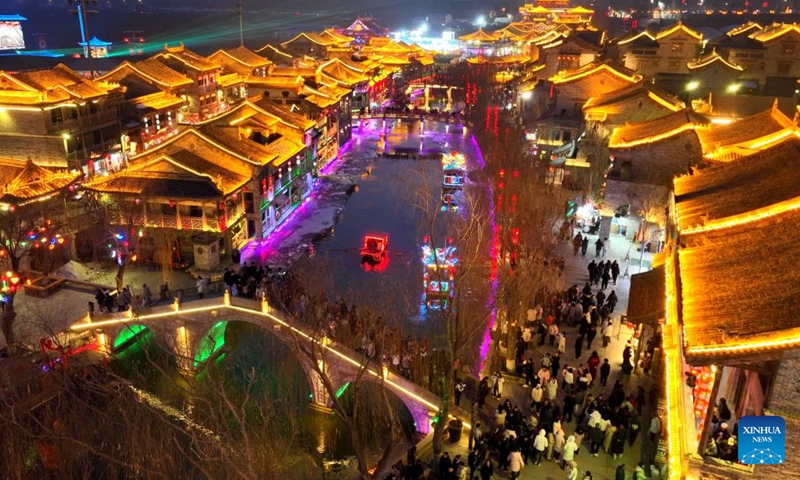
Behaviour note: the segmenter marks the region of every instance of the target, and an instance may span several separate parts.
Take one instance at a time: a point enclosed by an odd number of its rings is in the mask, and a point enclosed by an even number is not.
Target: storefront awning
[[[665,317],[666,307],[666,282],[665,269],[663,265],[646,272],[632,275],[627,313],[629,322],[636,323],[654,323],[659,319]]]

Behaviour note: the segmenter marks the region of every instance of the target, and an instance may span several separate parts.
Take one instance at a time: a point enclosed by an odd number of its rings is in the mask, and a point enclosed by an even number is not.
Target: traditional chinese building
[[[726,125],[713,125],[710,129],[696,130],[702,146],[705,161],[718,163],[733,161],[765,149],[789,137],[796,136],[800,131],[794,119],[788,117],[778,109],[776,101],[772,107],[762,112]]]
[[[717,53],[715,49],[703,56],[696,61],[689,62],[687,66],[689,70],[689,81],[692,88],[691,94],[693,98],[706,96],[710,93],[714,92],[718,93],[725,92],[736,92],[739,88],[738,80],[744,70],[741,66],[737,65],[726,60]]]
[[[274,65],[270,60],[257,54],[244,46],[240,46],[233,49],[222,49],[208,56],[208,60],[223,67],[221,78],[235,74],[241,81],[228,81],[231,85],[224,89],[223,93],[228,103],[233,104],[249,95],[259,94],[265,78],[269,75]]]
[[[211,62],[199,55],[187,49],[182,44],[177,47],[165,46],[165,50],[151,58],[191,79],[193,83],[186,88],[186,98],[190,114],[181,118],[181,123],[195,123],[212,117],[230,108],[231,104],[224,94],[224,90],[231,88],[238,88],[242,81],[236,75],[222,75],[222,66]]]
[[[0,122],[0,149],[5,157],[24,161],[31,157],[41,166],[67,167],[87,173],[124,164],[120,117],[123,99],[122,92],[119,85],[91,81],[61,64],[52,69],[12,73],[0,72],[0,107],[4,112]]]
[[[688,173],[689,169],[700,164],[702,160],[702,149],[697,131],[709,128],[709,120],[687,108],[665,116],[643,122],[630,124],[614,128],[608,144],[610,154],[614,157],[614,164],[608,178],[621,181],[638,182],[668,186],[675,175]]]
[[[731,410],[730,429],[744,415],[783,414],[789,424],[799,412],[800,398],[795,388],[800,356],[800,319],[791,306],[797,297],[796,280],[800,273],[791,262],[782,262],[781,258],[793,258],[800,237],[793,231],[798,220],[800,142],[795,138],[789,138],[771,147],[736,162],[705,169],[675,180],[672,215],[676,238],[666,257],[666,310],[663,339],[666,386],[665,433],[669,468],[687,477],[712,478],[764,478],[775,471],[759,465],[743,465],[723,458],[728,446],[718,444],[709,449],[713,406],[723,397]],[[796,468],[788,461],[780,472],[786,475],[796,475]],[[694,381],[689,383],[685,372],[690,372]]]
[[[281,48],[286,52],[296,57],[308,56],[317,59],[323,59],[328,57],[328,48],[336,46],[339,42],[329,36],[321,36],[315,33],[300,33],[288,41],[281,43]]]
[[[590,98],[583,106],[584,116],[587,122],[599,122],[609,129],[629,123],[637,123],[657,119],[685,109],[685,104],[681,101],[650,84],[634,84],[628,87]]]
[[[587,65],[578,69],[561,72],[549,79],[553,86],[551,97],[557,115],[575,117],[582,117],[582,108],[588,100],[594,96],[605,94],[638,84],[643,77],[610,61],[604,61]]]
[[[193,114],[187,98],[189,89],[194,85],[194,81],[190,78],[154,59],[148,59],[134,63],[125,61],[102,77],[98,78],[99,82],[120,85],[123,90],[125,99],[125,107],[123,111],[130,148],[129,153],[133,155],[164,141],[178,132],[178,124]],[[196,108],[199,103],[193,103]]]
[[[390,33],[387,29],[377,24],[370,18],[363,18],[359,17],[348,27],[339,31],[339,33],[354,39],[352,43],[357,47],[367,44],[373,37],[385,37]]]

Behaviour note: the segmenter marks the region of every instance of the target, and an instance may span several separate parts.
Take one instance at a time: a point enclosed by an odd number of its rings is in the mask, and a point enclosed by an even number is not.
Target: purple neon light
[[[496,301],[498,286],[498,268],[497,259],[499,247],[499,231],[495,221],[495,209],[493,197],[493,187],[490,181],[487,185],[490,210],[490,223],[493,233],[492,244],[490,250],[490,260],[491,264],[490,273],[491,286],[490,295],[487,305],[490,310],[490,314],[481,344],[479,352],[480,353],[479,370],[475,374],[480,375],[484,368],[486,360],[488,356],[491,342],[491,331],[495,324],[497,315]],[[485,169],[486,163],[474,134],[471,134],[471,139],[476,155],[476,162],[481,169]]]

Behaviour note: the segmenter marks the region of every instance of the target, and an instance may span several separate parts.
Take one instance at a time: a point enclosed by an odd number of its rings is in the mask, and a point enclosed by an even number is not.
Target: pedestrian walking
[[[196,282],[196,286],[198,293],[199,299],[204,299],[207,289],[207,279],[202,276],[203,275],[199,275]]]
[[[574,346],[575,356],[576,359],[579,359],[581,356],[582,349],[584,337],[579,335],[576,339]]]
[[[609,308],[609,312],[613,313],[615,307],[618,302],[618,299],[616,294],[614,290],[612,290],[609,294],[607,298],[605,303],[608,308]]]
[[[595,242],[596,252],[596,257],[600,257],[604,246],[604,244],[603,240],[598,237],[597,241]]]
[[[152,304],[152,297],[153,295],[151,289],[145,284],[143,284],[142,289],[142,300],[143,306],[148,307]]]
[[[534,451],[534,465],[540,465],[542,459],[543,453],[548,446],[548,441],[546,437],[546,433],[545,429],[540,429],[538,434],[533,443]]]
[[[603,347],[606,348],[610,344],[613,331],[613,325],[611,321],[607,321],[602,327],[601,336],[602,334]]]
[[[573,461],[568,464],[567,469],[566,480],[578,480],[578,467],[576,462]]]
[[[579,447],[577,443],[574,435],[570,435],[567,439],[562,450],[562,455],[560,464],[561,468],[563,468],[574,460],[576,452],[577,452]]]
[[[607,383],[611,368],[610,364],[608,359],[606,358],[603,363],[599,368],[600,376],[600,382],[601,386],[605,387]]]
[[[460,402],[461,397],[466,387],[466,383],[461,379],[457,379],[457,380],[455,384],[454,394],[455,404],[458,406]]]
[[[590,454],[595,457],[597,456],[604,439],[604,433],[601,428],[600,423],[595,423],[590,426],[588,433],[590,444]]]
[[[601,279],[601,289],[604,291],[608,286],[611,277],[610,273],[607,268],[602,274]]]
[[[574,256],[577,256],[579,250],[581,250],[583,242],[583,237],[581,233],[580,232],[573,238],[572,242],[573,244]],[[584,250],[584,256],[585,254],[585,248]]]
[[[597,334],[597,328],[595,324],[591,323],[588,327],[586,334],[587,336],[587,350],[590,350],[592,347],[592,343],[595,338],[596,338]]]
[[[649,436],[652,443],[657,444],[660,437],[662,425],[661,424],[661,420],[658,415],[654,415],[651,421],[650,427],[648,431]]]
[[[481,480],[491,480],[493,475],[494,470],[492,460],[487,458],[485,462],[481,465],[480,470],[480,474]]]
[[[588,249],[588,244],[589,242],[587,237],[583,237],[581,244],[581,253],[584,258],[586,254],[586,253]]]
[[[515,479],[519,478],[520,473],[524,465],[524,462],[521,454],[518,448],[515,448],[509,453],[507,461],[508,467],[511,473],[511,479]]]
[[[623,453],[626,440],[627,440],[628,434],[625,427],[621,425],[617,429],[612,435],[610,452],[615,460],[619,459]]]
[[[617,261],[615,260],[614,260],[611,265],[611,272],[612,278],[614,285],[616,285],[618,276],[619,276],[620,271],[620,267]]]

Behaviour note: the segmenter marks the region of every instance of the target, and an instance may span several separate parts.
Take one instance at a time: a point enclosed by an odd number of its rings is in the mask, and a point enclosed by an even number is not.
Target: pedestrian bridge
[[[226,326],[231,322],[244,322],[257,325],[270,332],[292,349],[304,370],[312,391],[315,406],[326,408],[330,407],[330,398],[318,372],[310,362],[316,360],[318,368],[322,369],[337,391],[358,378],[361,368],[366,369],[360,379],[378,383],[382,381],[386,388],[400,398],[413,416],[417,432],[425,434],[430,433],[432,419],[439,410],[439,398],[429,391],[365,358],[360,354],[330,338],[316,336],[294,323],[266,302],[231,297],[227,291],[222,297],[197,300],[181,304],[176,300],[174,304],[85,317],[68,328],[72,334],[95,334],[101,348],[111,352],[123,349],[146,329],[173,350],[183,370],[192,372],[202,368],[220,354],[224,346]],[[469,427],[469,415],[456,408],[458,417]],[[314,354],[299,353],[298,349]]]
[[[361,129],[365,120],[394,120],[398,119],[408,121],[418,121],[422,122],[429,121],[439,122],[460,127],[466,128],[466,124],[462,116],[446,113],[439,113],[404,111],[398,112],[384,112],[362,113],[354,113],[352,116],[353,125],[357,125]]]

